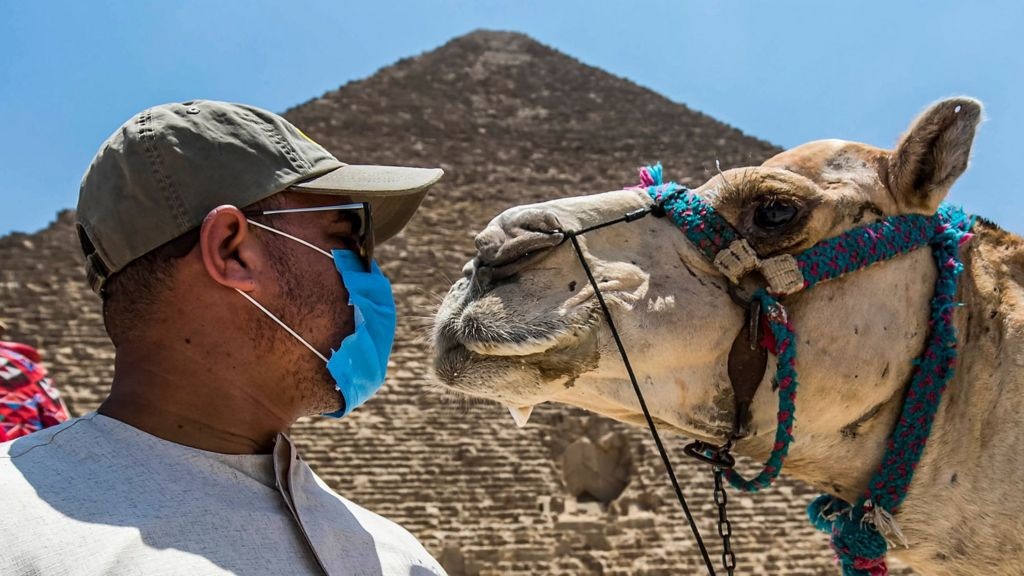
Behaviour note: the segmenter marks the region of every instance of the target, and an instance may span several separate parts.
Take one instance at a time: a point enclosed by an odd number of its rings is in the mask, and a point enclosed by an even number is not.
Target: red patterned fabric
[[[0,442],[11,440],[59,423],[68,419],[69,415],[66,407],[53,387],[44,366],[38,363],[40,358],[38,352],[33,348],[24,344],[0,341]]]

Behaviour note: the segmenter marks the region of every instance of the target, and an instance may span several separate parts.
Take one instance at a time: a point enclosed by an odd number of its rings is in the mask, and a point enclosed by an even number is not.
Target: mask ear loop
[[[328,359],[291,328],[248,294],[236,288],[236,291],[270,318],[305,346],[326,364],[328,363]],[[333,260],[333,256],[329,253],[311,243],[289,234],[254,221],[247,219],[248,223],[270,232],[280,235],[300,243],[321,253]]]
[[[247,219],[248,223],[262,229],[270,232],[290,239],[311,248],[333,260],[333,255],[309,242],[297,237],[263,224]]]
[[[310,344],[292,329],[248,294],[236,288],[236,291],[249,301],[290,334],[304,345],[326,364],[328,363],[327,358],[318,351]]]

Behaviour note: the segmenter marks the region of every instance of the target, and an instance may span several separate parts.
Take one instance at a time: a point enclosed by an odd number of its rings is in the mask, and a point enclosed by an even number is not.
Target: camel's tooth
[[[517,426],[521,428],[526,425],[535,406],[527,406],[517,407],[509,406],[508,408]]]

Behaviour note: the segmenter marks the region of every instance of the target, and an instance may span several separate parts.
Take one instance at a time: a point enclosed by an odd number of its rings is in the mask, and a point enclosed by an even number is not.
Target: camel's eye
[[[754,214],[754,224],[761,229],[769,230],[777,228],[790,223],[794,218],[798,211],[798,207],[791,203],[781,199],[775,198],[770,198],[757,207]]]

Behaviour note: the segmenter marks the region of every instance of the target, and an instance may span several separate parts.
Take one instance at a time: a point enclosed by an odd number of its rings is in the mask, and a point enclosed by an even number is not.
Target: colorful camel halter
[[[878,576],[886,574],[887,536],[906,546],[891,516],[905,498],[914,470],[924,449],[943,391],[954,370],[957,356],[956,331],[952,323],[957,279],[963,268],[958,256],[959,246],[969,240],[974,219],[959,208],[944,203],[933,216],[909,215],[893,216],[821,242],[799,254],[760,259],[750,245],[706,202],[681,185],[663,182],[661,164],[641,169],[641,187],[645,188],[658,209],[668,215],[685,235],[734,284],[756,269],[768,284],[752,294],[764,312],[760,321],[771,330],[761,342],[778,359],[774,381],[780,396],[774,447],[761,472],[749,480],[728,468],[725,476],[735,488],[752,493],[771,485],[781,470],[792,441],[797,387],[797,337],[780,298],[929,245],[939,270],[931,306],[931,332],[925,352],[914,361],[914,369],[897,425],[887,441],[885,454],[865,493],[853,505],[829,494],[818,497],[807,509],[814,526],[831,534],[831,543],[845,576]]]

